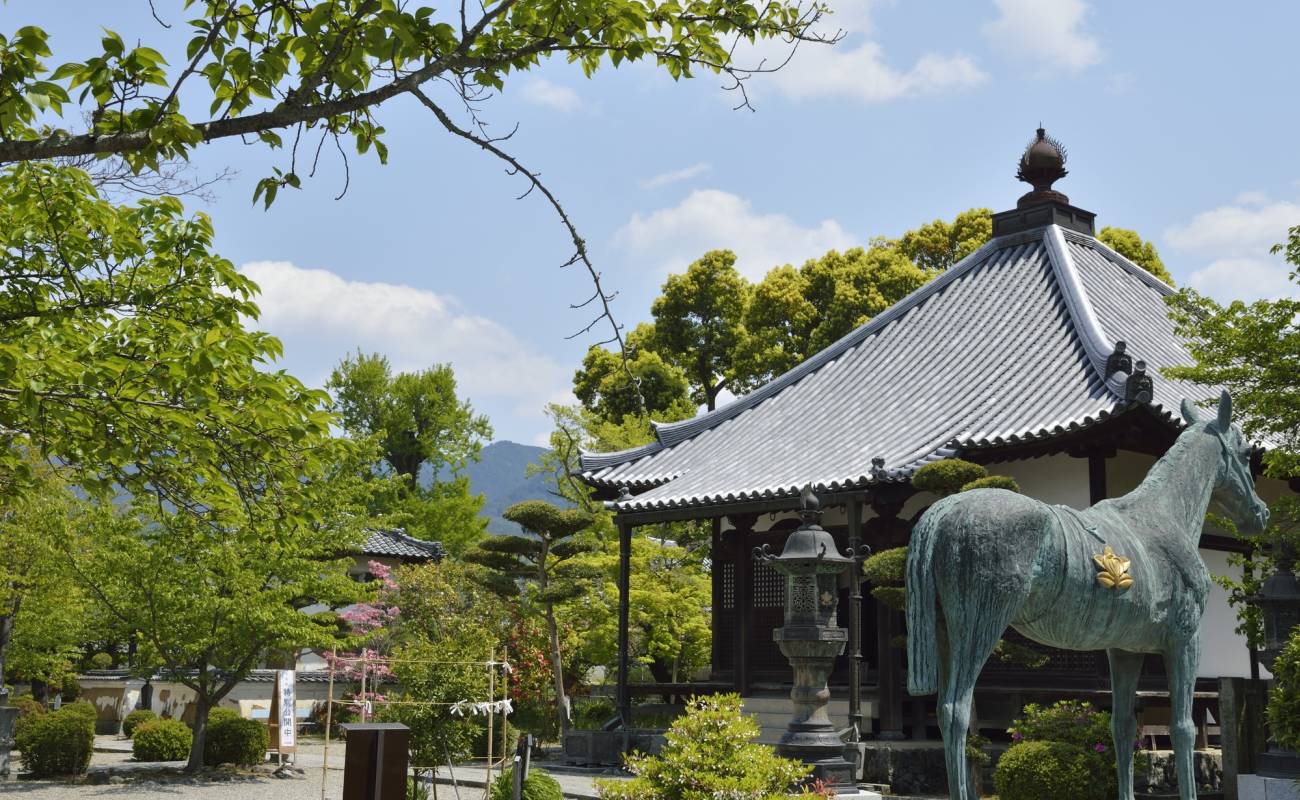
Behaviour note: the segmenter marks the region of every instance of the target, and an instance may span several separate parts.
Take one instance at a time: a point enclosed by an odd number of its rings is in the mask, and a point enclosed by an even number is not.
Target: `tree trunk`
[[[546,615],[550,644],[554,687],[562,744],[567,735],[570,724],[568,709],[568,703],[564,684],[557,623],[554,614],[553,603],[546,603]]]
[[[191,750],[186,768],[187,772],[194,772],[202,769],[204,764],[204,746],[210,706],[206,691],[197,693],[193,729],[193,737]]]

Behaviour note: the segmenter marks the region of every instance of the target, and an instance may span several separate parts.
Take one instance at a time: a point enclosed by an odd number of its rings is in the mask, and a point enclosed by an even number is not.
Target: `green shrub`
[[[70,706],[58,711],[30,716],[22,726],[15,739],[26,770],[38,776],[77,775],[85,772],[92,754],[94,737],[94,722]]]
[[[1088,753],[1078,746],[1052,741],[1024,741],[1012,745],[999,759],[994,776],[995,789],[1000,800],[1061,800],[1066,797],[1075,800],[1109,800],[1115,796],[1115,780],[1113,771],[1109,782],[1098,782]]]
[[[113,663],[113,658],[109,653],[101,652],[97,652],[92,655],[89,660],[90,668],[97,670],[107,670],[112,669]]]
[[[572,718],[572,728],[583,730],[598,730],[617,713],[616,709],[613,703],[607,700],[590,700],[576,705]]]
[[[406,796],[406,800],[429,800],[430,794],[424,783],[416,778],[408,777],[407,781]]]
[[[959,459],[943,459],[926,465],[920,468],[913,474],[911,482],[918,490],[932,492],[941,496],[947,496],[961,491],[963,487],[973,481],[987,476],[987,470],[982,466]]]
[[[544,772],[538,769],[530,769],[524,781],[522,796],[523,800],[563,800],[562,789],[556,780]],[[512,800],[513,784],[513,768],[506,770],[494,781],[490,796],[491,800]]]
[[[1117,793],[1114,755],[1110,730],[1110,714],[1095,710],[1086,702],[1065,700],[1047,707],[1031,704],[1025,706],[1022,716],[1008,730],[1015,744],[1000,758],[993,776],[1000,800],[1053,800],[1060,797],[1069,797],[1081,800],[1107,800]]]
[[[970,481],[961,487],[961,492],[984,488],[990,488],[1003,489],[1020,494],[1021,490],[1017,482],[1009,476],[1001,475],[988,475],[988,476]]]
[[[808,776],[809,768],[800,762],[779,757],[767,746],[751,742],[759,733],[757,722],[741,713],[741,701],[735,693],[690,699],[684,716],[678,718],[666,735],[666,742],[659,756],[633,755],[626,758],[627,767],[636,776],[630,781],[597,781],[598,795],[606,800],[711,800],[718,797],[751,798],[755,800],[773,800],[786,797],[791,788]]]
[[[189,727],[179,720],[160,718],[140,725],[135,729],[132,744],[134,758],[138,761],[175,761],[187,759],[192,745],[193,736]]]
[[[63,675],[60,682],[60,693],[64,702],[74,702],[80,697],[81,689],[76,673],[68,672]]]
[[[18,709],[18,713],[14,725],[14,736],[17,737],[18,733],[27,722],[35,717],[44,715],[47,711],[42,704],[30,696],[21,696],[10,699],[10,705]]]
[[[218,721],[234,719],[243,719],[242,715],[236,709],[225,707],[214,707],[209,710],[207,719],[209,727]]]
[[[91,703],[87,701],[79,701],[63,705],[59,712],[67,713],[77,715],[84,719],[87,719],[93,727],[98,717],[98,712],[95,706]]]
[[[128,738],[132,737],[135,730],[140,724],[155,720],[159,717],[153,711],[146,709],[136,709],[127,714],[122,723],[122,734]]]
[[[252,765],[264,762],[269,744],[269,730],[266,723],[240,717],[237,713],[232,715],[219,715],[215,720],[210,716],[204,742],[204,763],[210,766],[222,764]]]
[[[1274,663],[1272,671],[1276,682],[1270,692],[1266,710],[1268,724],[1273,738],[1279,745],[1291,751],[1300,746],[1300,635],[1292,635]]]
[[[904,583],[908,548],[904,546],[884,550],[869,557],[863,563],[863,575],[866,580],[877,585],[900,585]]]

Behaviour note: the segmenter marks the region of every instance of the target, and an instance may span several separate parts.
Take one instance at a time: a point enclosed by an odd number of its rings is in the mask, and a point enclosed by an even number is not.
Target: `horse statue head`
[[[1221,446],[1223,456],[1220,462],[1212,502],[1216,511],[1229,519],[1245,532],[1259,533],[1268,525],[1269,509],[1256,493],[1250,468],[1251,444],[1246,440],[1238,426],[1232,423],[1232,403],[1230,395],[1225,391],[1220,396],[1216,418],[1207,421],[1201,419],[1193,404],[1187,398],[1182,401],[1182,416],[1190,427],[1201,427],[1205,434],[1217,438]]]

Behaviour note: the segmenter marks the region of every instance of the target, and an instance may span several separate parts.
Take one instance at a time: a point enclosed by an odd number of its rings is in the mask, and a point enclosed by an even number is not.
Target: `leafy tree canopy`
[[[933,272],[945,270],[976,250],[992,237],[992,211],[986,208],[974,208],[959,213],[952,222],[936,219],[904,234],[898,241],[898,248],[919,268]]]
[[[688,396],[688,381],[682,370],[667,361],[653,348],[654,325],[642,324],[629,334],[626,341],[628,358],[626,362],[617,354],[599,345],[590,348],[574,378],[574,392],[585,409],[613,423],[621,423],[631,415],[648,414],[655,419],[665,421],[693,416],[696,408]]]
[[[1268,474],[1283,478],[1300,475],[1300,382],[1296,378],[1300,355],[1300,299],[1290,298],[1221,304],[1189,288],[1170,298],[1172,314],[1181,335],[1186,338],[1195,364],[1164,370],[1172,376],[1227,389],[1233,396],[1235,416],[1250,435],[1270,437],[1274,442],[1264,457]],[[1300,269],[1300,225],[1290,229],[1288,242],[1275,248],[1292,265]],[[1300,274],[1293,270],[1290,279],[1300,285]]]

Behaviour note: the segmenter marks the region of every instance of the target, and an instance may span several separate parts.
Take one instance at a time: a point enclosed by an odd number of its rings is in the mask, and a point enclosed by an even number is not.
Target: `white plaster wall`
[[[991,475],[1006,475],[1015,479],[1024,494],[1049,503],[1060,504],[1082,509],[1090,506],[1088,466],[1088,459],[1072,457],[1064,454],[1055,454],[1034,459],[990,464],[986,467]]]
[[[1249,651],[1244,637],[1236,633],[1237,619],[1235,610],[1229,605],[1227,591],[1217,584],[1212,584],[1205,613],[1202,619],[1200,664],[1198,675],[1204,677],[1249,677]],[[1199,552],[1212,575],[1229,575],[1240,578],[1240,569],[1228,565],[1228,553],[1203,549]]]

